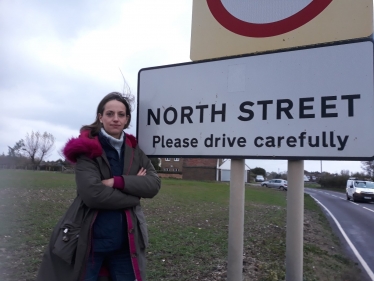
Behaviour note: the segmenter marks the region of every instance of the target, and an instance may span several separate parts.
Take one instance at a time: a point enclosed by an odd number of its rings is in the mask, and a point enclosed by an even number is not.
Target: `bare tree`
[[[54,144],[55,140],[54,136],[52,134],[45,132],[44,132],[40,139],[40,151],[38,157],[40,161],[39,162],[39,163],[45,158],[49,156],[53,149]]]
[[[63,152],[64,146],[60,148],[57,152],[60,157],[60,158],[64,163],[66,160],[66,158]]]
[[[27,133],[25,138],[23,150],[29,159],[30,158],[31,162],[34,167],[37,167],[43,159],[47,157],[52,151],[54,145],[55,139],[53,135],[49,133],[45,132],[42,135],[40,132],[36,132],[32,131],[31,134]]]
[[[341,170],[341,175],[346,176],[350,176],[350,171],[348,170]]]
[[[36,154],[39,149],[39,143],[40,133],[38,132],[34,133],[32,130],[31,135],[28,133],[27,132],[26,137],[24,143],[24,148],[22,149],[28,158],[30,158],[32,164],[35,165],[35,162]]]
[[[367,174],[369,176],[372,178],[374,178],[374,161],[362,161],[361,163],[361,167]]]

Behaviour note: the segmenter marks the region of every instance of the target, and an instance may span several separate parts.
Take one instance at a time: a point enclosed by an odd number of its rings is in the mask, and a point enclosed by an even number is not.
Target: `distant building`
[[[168,172],[182,172],[183,168],[183,159],[181,158],[161,158],[161,164],[160,162],[161,171]]]
[[[193,180],[214,181],[218,180],[218,169],[217,169],[222,162],[221,159],[205,158],[161,158],[161,172],[178,172],[182,173],[182,178],[188,180]]]
[[[219,163],[219,159],[209,158],[184,158],[183,165],[183,179],[190,180],[216,181],[218,177],[217,176],[217,171],[218,173],[217,167],[220,165],[217,165],[217,160]]]

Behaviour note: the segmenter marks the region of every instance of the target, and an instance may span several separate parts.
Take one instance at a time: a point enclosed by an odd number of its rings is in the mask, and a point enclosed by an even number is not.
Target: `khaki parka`
[[[145,250],[148,244],[148,235],[146,223],[140,204],[141,198],[152,198],[157,194],[160,188],[160,180],[151,162],[137,144],[135,137],[126,134],[124,168],[123,177],[125,185],[123,190],[111,188],[102,184],[101,180],[113,178],[108,160],[96,136],[93,140],[88,137],[88,131],[83,131],[79,137],[69,140],[64,149],[64,153],[68,160],[76,162],[75,173],[77,192],[77,196],[66,212],[54,228],[48,245],[44,254],[36,281],[79,281],[83,278],[91,244],[91,230],[99,209],[123,209],[127,219],[129,247],[134,271],[137,281],[146,281],[145,270],[146,265]],[[136,176],[141,166],[146,169],[146,176]],[[101,277],[100,281],[110,281],[110,277]]]

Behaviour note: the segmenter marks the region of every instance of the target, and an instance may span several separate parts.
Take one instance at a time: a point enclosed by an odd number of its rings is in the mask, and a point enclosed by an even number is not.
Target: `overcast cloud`
[[[57,152],[71,136],[77,136],[80,126],[94,122],[96,106],[103,96],[112,91],[123,91],[123,81],[120,69],[136,97],[138,71],[142,68],[190,61],[189,56],[192,0],[121,0],[102,1],[96,0],[71,1],[1,0],[0,5],[0,107],[2,115],[0,119],[0,153],[8,154],[8,146],[12,146],[32,130],[52,133],[56,138],[55,150],[48,160],[56,160],[60,157]],[[334,161],[323,161],[323,171],[338,172],[342,170],[361,171],[360,162]],[[258,166],[270,171],[287,171],[287,161],[251,160],[248,163],[251,168]],[[311,171],[320,171],[320,161],[305,161],[305,169]],[[136,112],[133,112],[133,121],[129,133],[135,134]]]

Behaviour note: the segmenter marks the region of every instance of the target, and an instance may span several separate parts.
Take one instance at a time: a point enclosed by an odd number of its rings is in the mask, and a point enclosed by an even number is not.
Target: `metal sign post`
[[[242,281],[243,263],[243,246],[244,224],[244,211],[245,185],[244,181],[245,169],[245,159],[231,159],[230,191],[229,216],[229,228],[228,251],[228,263],[227,278],[231,281]]]
[[[304,208],[304,160],[288,160],[288,178],[287,205],[287,221],[286,244],[286,281],[296,281],[303,280],[303,230]]]

